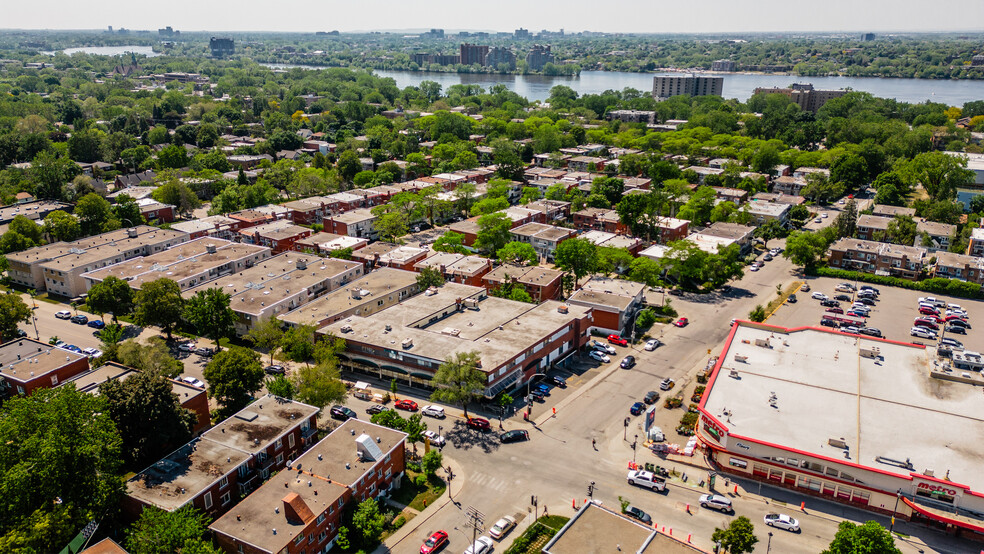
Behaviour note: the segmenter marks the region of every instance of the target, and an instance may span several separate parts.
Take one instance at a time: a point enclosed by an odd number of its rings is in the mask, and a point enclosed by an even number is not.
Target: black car
[[[861,292],[865,292],[872,293],[876,295],[879,295],[880,293],[879,289],[876,288],[869,285],[862,285],[860,288]]]
[[[849,295],[843,294],[839,294],[834,297],[835,300],[841,301],[848,302],[852,301],[852,299]]]
[[[823,327],[824,326],[835,328],[839,328],[839,324],[838,322],[831,319],[821,319],[820,323]]]
[[[366,409],[366,413],[370,415],[374,415],[382,412],[386,410],[387,408],[380,404],[375,404]]]
[[[70,318],[70,321],[76,324],[83,325],[87,324],[88,320],[87,316],[79,314],[74,316]]]
[[[556,375],[552,375],[547,378],[548,382],[558,387],[562,388],[566,388],[567,382],[565,378]]]
[[[285,375],[285,370],[284,366],[280,365],[269,365],[264,368],[265,373],[273,375]]]
[[[651,516],[642,510],[634,506],[629,505],[625,511],[625,515],[629,516],[638,520],[645,524],[651,524],[652,520]]]
[[[335,405],[330,410],[330,414],[333,419],[344,421],[350,419],[357,419],[357,414],[351,409],[345,406]]]
[[[866,335],[880,338],[883,336],[881,331],[877,328],[870,327],[860,328],[860,333]]]
[[[529,440],[529,433],[525,430],[510,430],[500,435],[500,439],[502,443],[507,443],[525,441]]]
[[[950,324],[945,327],[944,332],[966,335],[966,328]]]
[[[862,296],[857,299],[856,302],[860,302],[862,304],[869,306],[873,306],[876,304],[873,298],[865,297],[867,296]]]
[[[961,327],[966,329],[970,329],[971,325],[967,321],[960,319],[952,319],[946,323],[951,326],[956,326]]]
[[[636,363],[634,356],[630,355],[624,358],[620,364],[620,367],[624,369],[629,369],[633,367]]]
[[[535,389],[531,389],[530,394],[531,399],[538,402],[545,402],[545,394],[543,390],[533,388]]]
[[[659,400],[660,396],[659,392],[655,391],[648,391],[644,398],[644,402],[647,404],[653,404]]]
[[[788,297],[787,302],[791,303],[795,303],[798,301],[796,295],[794,294],[792,294]]]
[[[825,299],[820,302],[821,306],[826,307],[839,307],[841,303],[833,299]]]

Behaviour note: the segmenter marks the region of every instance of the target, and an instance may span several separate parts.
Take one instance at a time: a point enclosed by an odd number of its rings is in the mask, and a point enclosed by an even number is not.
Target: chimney
[[[282,499],[283,504],[284,514],[288,522],[300,524],[304,524],[314,519],[314,514],[301,497],[296,493],[291,492]]]

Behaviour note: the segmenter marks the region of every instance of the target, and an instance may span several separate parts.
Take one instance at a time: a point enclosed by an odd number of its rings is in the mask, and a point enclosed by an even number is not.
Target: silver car
[[[705,494],[700,497],[699,503],[702,508],[711,508],[726,513],[734,513],[731,500],[726,497],[719,495]]]
[[[800,531],[799,522],[794,518],[784,514],[772,513],[764,515],[764,523],[768,526],[770,526],[796,533]]]

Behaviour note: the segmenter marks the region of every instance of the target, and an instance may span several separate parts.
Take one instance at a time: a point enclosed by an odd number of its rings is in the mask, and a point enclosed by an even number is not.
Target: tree
[[[121,194],[116,198],[116,202],[112,207],[112,217],[119,221],[120,225],[125,224],[130,227],[144,223],[144,218],[141,212],[140,207],[133,198],[125,194]]]
[[[403,425],[401,430],[408,434],[407,439],[413,445],[414,456],[416,456],[416,444],[424,440],[424,433],[427,429],[427,424],[422,421],[422,414],[418,413],[414,413],[404,420]]]
[[[950,200],[955,198],[957,189],[973,183],[974,172],[967,169],[967,159],[963,157],[956,157],[942,152],[935,151],[919,153],[912,160],[901,164],[900,172],[911,181],[920,183],[933,200]]]
[[[108,276],[102,281],[93,285],[87,294],[86,303],[90,310],[101,315],[107,313],[112,313],[114,323],[118,316],[130,313],[133,307],[135,293],[127,282],[114,276]]]
[[[583,277],[596,270],[598,263],[597,247],[591,242],[585,239],[577,238],[571,238],[560,243],[556,249],[554,256],[557,267],[574,275],[576,282],[580,281]]]
[[[297,388],[292,380],[283,375],[278,375],[265,381],[266,390],[271,394],[287,399],[293,399],[297,393]]]
[[[530,244],[516,241],[511,241],[505,245],[496,252],[496,256],[501,263],[508,264],[528,265],[533,266],[537,265],[539,261],[539,256],[534,248]]]
[[[897,548],[893,537],[883,526],[873,520],[860,525],[847,521],[843,521],[838,525],[838,530],[828,548],[821,554],[901,554],[901,550]]]
[[[162,169],[180,169],[188,166],[189,160],[186,149],[182,146],[174,145],[169,145],[164,148],[158,153],[157,158],[158,166]]]
[[[120,363],[147,372],[159,373],[172,378],[177,377],[184,369],[183,363],[172,356],[165,342],[159,337],[150,337],[146,344],[142,344],[133,339],[120,343],[117,349],[117,356]],[[107,330],[114,326],[108,326],[101,332],[100,336],[107,336]]]
[[[172,337],[172,331],[179,321],[183,312],[184,303],[179,285],[173,279],[161,278],[142,285],[135,297],[135,306],[133,314],[134,321],[139,325],[145,326],[150,325],[159,326],[166,334],[169,341]]]
[[[795,232],[787,238],[783,257],[790,260],[795,264],[809,268],[817,266],[823,257],[829,245],[829,243],[825,237],[819,233],[805,232]]]
[[[348,394],[344,383],[341,379],[336,360],[327,360],[312,366],[305,366],[295,372],[295,384],[297,391],[295,397],[302,402],[320,408],[333,404],[343,403]]]
[[[496,175],[501,178],[505,179],[518,181],[522,180],[525,166],[516,144],[512,141],[503,138],[495,141],[492,145],[493,152],[492,156],[496,169]]]
[[[605,198],[609,207],[618,203],[622,198],[624,190],[624,180],[610,177],[609,178],[601,177],[593,179],[591,190],[591,194],[599,194]]]
[[[262,387],[264,372],[257,353],[247,348],[233,346],[228,349],[217,353],[206,366],[203,373],[208,386],[209,395],[220,403],[226,416],[230,415],[242,409],[252,401],[252,395]]]
[[[380,536],[385,526],[386,519],[385,515],[380,512],[379,507],[375,499],[369,498],[359,503],[358,507],[352,517],[352,524],[360,532],[364,542],[373,542]]]
[[[273,364],[275,351],[280,347],[284,333],[279,320],[273,315],[256,322],[244,337],[251,342],[257,347],[268,350],[270,357],[270,363]]]
[[[803,188],[802,193],[804,197],[812,199],[816,203],[824,204],[843,195],[845,188],[843,183],[833,181],[826,175],[822,173],[810,173],[806,178],[807,186]]]
[[[505,213],[490,213],[480,217],[477,222],[479,228],[476,235],[477,237],[475,245],[478,249],[490,255],[504,247],[509,240],[512,226],[512,221]]]
[[[80,199],[77,203],[74,211],[75,215],[79,218],[82,230],[85,235],[90,235],[97,234],[103,231],[103,226],[112,216],[112,207],[108,201],[95,193],[89,193]]]
[[[630,265],[628,274],[628,278],[633,281],[643,283],[650,287],[656,287],[661,283],[663,270],[662,265],[658,262],[646,257],[639,257],[634,259]]]
[[[875,203],[899,206],[905,206],[912,191],[911,185],[903,179],[899,172],[894,171],[890,171],[878,175],[872,185],[876,188]]]
[[[508,199],[504,197],[487,197],[472,204],[470,215],[475,216],[480,216],[493,213],[508,208],[510,204]]]
[[[443,468],[443,456],[441,452],[437,450],[431,450],[424,455],[421,462],[421,468],[426,476],[433,476],[437,470]]]
[[[39,224],[23,215],[16,215],[8,225],[8,230],[18,233],[36,244],[41,243],[42,233],[42,228]]]
[[[853,199],[849,199],[843,209],[838,215],[834,222],[834,226],[839,237],[853,237],[856,230],[858,215],[857,205]]]
[[[304,362],[312,358],[315,350],[315,335],[316,327],[312,325],[301,325],[290,327],[284,334],[280,343],[281,351],[287,359],[297,362]]]
[[[217,288],[207,288],[197,292],[185,302],[183,316],[190,324],[194,326],[198,333],[211,339],[219,346],[220,340],[231,336],[234,332],[234,324],[236,320],[236,316],[230,306],[231,296]]]
[[[171,179],[152,192],[152,197],[159,202],[166,204],[174,205],[179,214],[188,215],[194,210],[201,206],[201,202],[195,192],[184,183],[176,179]]]
[[[73,241],[79,238],[81,234],[81,227],[79,221],[76,217],[61,210],[56,210],[51,212],[45,217],[43,229],[50,239],[57,241]]]
[[[416,278],[418,286],[418,288],[422,291],[432,287],[439,287],[445,284],[445,279],[442,273],[437,269],[429,267],[423,267]]]
[[[432,247],[434,251],[441,252],[467,254],[468,252],[464,245],[465,235],[451,231],[447,231],[433,243]]]
[[[486,374],[478,368],[480,360],[479,353],[475,351],[456,353],[447,359],[439,367],[432,380],[433,384],[436,388],[429,399],[433,401],[462,406],[466,419],[468,416],[468,403],[483,392],[487,382]]]
[[[830,171],[831,180],[836,183],[841,183],[845,185],[848,190],[855,190],[867,184],[868,180],[869,172],[867,163],[865,159],[859,155],[850,153],[841,156],[836,159],[831,166]]]
[[[209,518],[191,505],[186,505],[175,511],[165,511],[152,505],[142,510],[140,517],[127,532],[127,549],[132,554],[172,554],[178,552],[185,554],[193,552],[200,554],[215,551],[206,537]]]
[[[4,342],[16,338],[19,323],[25,323],[30,322],[32,314],[31,310],[22,299],[19,295],[9,293],[0,295],[0,341]]]
[[[521,204],[525,204],[539,200],[543,197],[543,195],[539,187],[523,187],[520,202]]]
[[[0,238],[0,252],[5,254],[23,251],[36,246],[36,244],[28,238],[15,231],[6,231]]]
[[[884,233],[876,233],[875,240],[901,245],[910,246],[914,244],[917,233],[917,224],[911,216],[896,215],[889,223]]]
[[[748,317],[750,321],[757,322],[761,322],[765,321],[766,317],[766,313],[764,308],[760,305],[756,305],[756,307],[749,312]]]
[[[778,219],[772,219],[757,227],[753,233],[754,236],[762,239],[766,247],[771,240],[784,237],[789,233]]]
[[[725,529],[716,528],[712,536],[712,541],[720,543],[726,552],[730,554],[738,554],[749,553],[754,550],[754,545],[758,542],[758,538],[754,534],[754,527],[751,521],[745,516],[739,516],[731,521]]]
[[[4,492],[4,502],[0,504],[0,544],[6,552],[57,552],[92,519],[97,519],[118,506],[123,487],[121,467],[121,439],[101,397],[78,391],[74,386],[36,389],[29,397],[14,397],[0,406],[0,487]]]
[[[116,324],[111,324],[106,326],[98,332],[103,354],[103,359],[109,361],[118,361],[118,355],[119,343],[123,340],[124,334],[124,329],[122,325]]]
[[[337,166],[338,173],[345,181],[351,183],[356,175],[362,170],[362,166],[358,156],[353,150],[346,150],[339,155]]]
[[[99,386],[99,393],[106,401],[109,415],[115,423],[123,442],[125,458],[130,465],[137,465],[160,459],[175,447],[188,441],[197,418],[194,413],[182,407],[180,399],[173,391],[171,382],[162,374],[151,372],[138,372],[122,380],[108,380]]]

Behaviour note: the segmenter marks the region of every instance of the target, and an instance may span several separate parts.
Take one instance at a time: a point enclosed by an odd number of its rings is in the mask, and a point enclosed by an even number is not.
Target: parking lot
[[[929,345],[934,345],[939,341],[911,336],[910,331],[916,318],[920,316],[918,309],[918,298],[931,295],[944,302],[958,304],[968,313],[971,326],[966,335],[945,333],[941,324],[938,338],[947,337],[955,338],[969,349],[976,349],[972,345],[980,344],[981,332],[974,324],[984,320],[984,302],[931,294],[884,286],[875,286],[880,292],[878,299],[871,308],[869,317],[865,319],[867,327],[878,328],[885,339]],[[834,290],[843,280],[821,277],[806,279],[811,288],[810,292],[796,293],[799,300],[796,304],[785,303],[767,322],[786,327],[806,326],[818,326],[826,308],[820,305],[820,301],[811,298],[812,293],[818,291],[832,298],[840,294],[854,295],[849,292],[838,292]],[[849,309],[851,302],[840,302],[845,312]],[[856,283],[859,287],[865,283]]]

